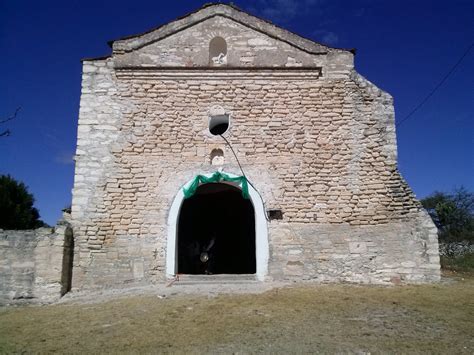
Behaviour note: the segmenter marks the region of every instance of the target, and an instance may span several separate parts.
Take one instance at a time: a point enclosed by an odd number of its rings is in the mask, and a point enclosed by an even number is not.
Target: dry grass
[[[302,352],[439,353],[461,353],[472,354],[474,350],[474,277],[434,285],[387,287],[337,285],[301,286],[277,289],[258,295],[226,295],[210,298],[203,296],[178,295],[163,299],[153,296],[136,296],[101,303],[37,306],[3,309],[0,313],[0,352],[15,353],[146,353],[169,352],[218,353],[247,352]]]

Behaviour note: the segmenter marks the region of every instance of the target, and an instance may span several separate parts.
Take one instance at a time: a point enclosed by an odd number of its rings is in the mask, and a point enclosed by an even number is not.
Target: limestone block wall
[[[277,279],[308,278],[329,281],[387,282],[394,278],[409,281],[427,281],[439,278],[439,264],[437,257],[437,240],[433,225],[398,172],[396,165],[396,144],[392,98],[355,72],[350,66],[337,68],[337,75],[330,75],[331,69],[275,70],[252,72],[244,70],[193,71],[128,68],[120,67],[111,59],[84,62],[84,66],[72,215],[77,241],[73,287],[81,288],[128,282],[158,282],[165,277],[166,229],[167,215],[174,197],[182,186],[196,175],[216,171],[211,162],[211,152],[217,148],[224,152],[223,171],[241,175],[239,167],[229,148],[220,137],[212,136],[208,129],[210,107],[219,105],[230,114],[230,130],[224,134],[232,145],[248,177],[262,197],[267,209],[277,208],[283,210],[283,221],[269,223],[271,256],[269,277]],[[300,246],[295,249],[290,246],[296,237]]]
[[[59,298],[65,292],[64,285],[65,281],[61,280],[64,268],[63,261],[65,246],[66,225],[60,225],[55,228],[42,228],[34,230],[19,231],[13,230],[0,230],[0,304],[22,301],[51,301]]]
[[[392,280],[429,281],[439,278],[438,246],[434,226],[397,170],[397,158],[393,102],[391,97],[354,71],[353,52],[326,46],[304,39],[229,6],[217,4],[206,6],[196,12],[152,31],[114,41],[110,58],[84,61],[72,210],[72,222],[76,235],[74,287],[81,288],[128,282],[160,282],[165,276],[167,222],[172,202],[180,189],[198,174],[212,173],[218,169],[238,175],[243,174],[230,148],[222,138],[209,133],[210,113],[217,107],[230,116],[230,128],[224,135],[232,146],[247,176],[261,197],[266,209],[280,209],[284,215],[282,220],[268,222],[270,251],[269,278],[279,279],[304,278],[326,281],[388,282]],[[212,41],[217,38],[225,41],[225,62],[211,62]],[[212,158],[216,150],[224,152],[218,167],[212,164]]]
[[[213,38],[220,37],[224,39],[227,45],[226,67],[320,67],[329,73],[334,74],[338,69],[342,70],[353,67],[353,56],[350,52],[321,46],[306,51],[295,49],[295,45],[289,43],[254,30],[243,24],[222,16],[216,16],[195,24],[191,31],[182,31],[157,41],[153,38],[144,38],[116,41],[113,46],[115,63],[117,67],[126,67],[130,68],[155,66],[166,67],[206,67],[211,66],[209,45]]]
[[[424,211],[420,211],[419,215],[407,221],[392,222],[384,224],[359,226],[326,224],[318,225],[272,221],[270,225],[270,273],[279,279],[312,280],[320,282],[348,282],[371,283],[430,282],[439,280],[440,269],[437,230]]]

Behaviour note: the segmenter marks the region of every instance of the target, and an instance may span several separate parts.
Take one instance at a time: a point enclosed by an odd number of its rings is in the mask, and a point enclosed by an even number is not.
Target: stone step
[[[186,285],[197,285],[208,284],[212,285],[229,284],[240,284],[259,283],[255,274],[227,274],[205,275],[187,275],[179,275],[179,280],[172,282],[173,286]]]

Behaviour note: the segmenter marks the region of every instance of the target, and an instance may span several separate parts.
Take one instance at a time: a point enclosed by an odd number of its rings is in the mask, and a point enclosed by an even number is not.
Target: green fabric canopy
[[[237,185],[241,188],[242,192],[242,196],[246,199],[250,198],[248,187],[248,182],[245,176],[233,177],[226,174],[216,171],[212,176],[208,177],[201,175],[197,175],[193,180],[187,187],[183,187],[184,197],[186,199],[194,195],[200,184],[209,183],[217,183],[221,181],[225,181],[237,183]]]

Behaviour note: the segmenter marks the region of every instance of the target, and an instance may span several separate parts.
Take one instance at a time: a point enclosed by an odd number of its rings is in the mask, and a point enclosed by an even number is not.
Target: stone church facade
[[[354,52],[315,43],[227,5],[213,3],[177,20],[145,33],[113,41],[109,57],[84,60],[72,209],[75,249],[72,287],[78,289],[131,282],[156,283],[178,274],[252,274],[259,280],[312,280],[322,282],[351,282],[374,283],[437,281],[440,276],[438,245],[436,228],[398,171],[393,102],[392,97],[375,86],[354,70]]]

